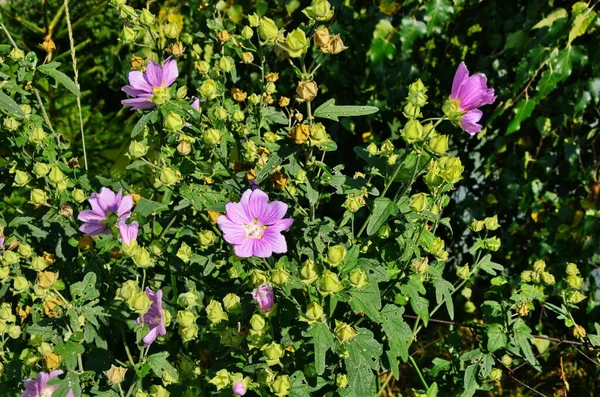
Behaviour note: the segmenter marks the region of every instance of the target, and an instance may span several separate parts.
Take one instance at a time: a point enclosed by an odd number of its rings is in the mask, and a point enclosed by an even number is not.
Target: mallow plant
[[[320,86],[318,72],[347,50],[342,37],[327,29],[335,10],[328,1],[316,0],[302,12],[302,21],[284,26],[263,14],[236,15],[239,9],[221,2],[214,7],[199,5],[203,12],[194,26],[176,12],[155,16],[151,7],[136,10],[124,0],[110,1],[124,23],[120,43],[129,50],[120,101],[135,123],[122,131],[130,136],[127,171],[117,177],[103,169],[88,169],[71,151],[48,117],[43,95],[53,85],[61,85],[65,95],[81,96],[80,88],[54,63],[41,64],[34,52],[25,53],[2,25],[10,45],[1,46],[3,84],[0,99],[3,115],[2,145],[11,153],[2,160],[13,178],[2,186],[12,210],[4,214],[1,264],[0,357],[3,395],[30,397],[98,396],[147,397],[223,395],[296,396],[374,396],[394,378],[417,378],[414,396],[474,395],[477,390],[492,390],[515,364],[540,367],[531,342],[544,339],[528,326],[528,315],[538,304],[558,314],[587,348],[598,344],[598,335],[587,335],[570,314],[582,299],[582,280],[575,265],[569,265],[568,289],[554,290],[556,279],[540,261],[521,275],[511,275],[491,259],[502,243],[493,233],[500,227],[496,216],[474,221],[471,227],[475,237],[471,263],[454,263],[444,238],[452,232],[452,222],[443,212],[463,174],[460,148],[449,151],[449,134],[479,134],[486,120],[485,109],[497,100],[483,73],[470,73],[465,62],[458,64],[454,80],[444,88],[448,99],[441,110],[428,107],[428,89],[419,79],[407,87],[400,140],[366,144],[355,148],[356,157],[336,165],[337,144],[330,133],[343,118],[367,116],[379,110],[371,105],[345,104]],[[415,360],[414,346],[430,336],[427,330],[450,324],[465,327],[475,336],[428,363]],[[476,279],[490,287],[482,306],[483,322],[455,323],[458,306],[463,319],[477,310],[468,288]],[[545,302],[548,296],[561,296],[561,306]],[[200,31],[185,30],[199,24]]]

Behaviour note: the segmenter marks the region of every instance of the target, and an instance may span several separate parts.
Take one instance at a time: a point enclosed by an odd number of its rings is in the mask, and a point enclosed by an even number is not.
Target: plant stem
[[[409,356],[409,360],[415,369],[422,383],[426,390],[427,391],[429,391],[429,387],[426,382],[418,366],[412,357],[413,356]]]

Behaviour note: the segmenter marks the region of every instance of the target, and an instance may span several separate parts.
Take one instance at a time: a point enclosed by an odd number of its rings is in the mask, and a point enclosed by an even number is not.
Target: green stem
[[[426,391],[429,391],[429,387],[426,382],[418,366],[412,356],[409,356],[409,360],[415,369]]]

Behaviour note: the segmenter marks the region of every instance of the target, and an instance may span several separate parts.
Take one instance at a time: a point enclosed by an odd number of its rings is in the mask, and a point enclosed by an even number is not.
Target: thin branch
[[[508,370],[507,373],[513,380],[526,388],[530,390],[536,394],[541,396],[544,397],[549,397],[544,394],[534,389],[518,379],[514,376],[513,377],[512,371]]]

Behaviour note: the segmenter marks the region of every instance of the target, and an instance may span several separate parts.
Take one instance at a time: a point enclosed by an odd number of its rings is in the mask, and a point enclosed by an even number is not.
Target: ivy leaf
[[[435,289],[436,295],[436,301],[438,304],[444,301],[449,316],[452,321],[454,317],[454,308],[452,296],[452,292],[454,288],[452,284],[446,280],[440,277],[435,277],[433,280],[433,284]]]
[[[408,283],[400,287],[402,294],[409,296],[409,301],[412,308],[416,314],[420,316],[423,320],[424,324],[427,325],[429,318],[429,301],[425,298],[419,294],[425,294],[426,291],[424,286],[418,275],[411,275],[409,279]]]
[[[374,200],[374,204],[373,211],[366,229],[368,235],[370,236],[376,233],[380,228],[387,220],[391,216],[395,215],[397,212],[397,207],[395,203],[388,198],[384,197],[379,197]]]
[[[75,342],[69,341],[68,342],[57,344],[54,349],[54,352],[62,356],[62,361],[69,370],[74,370],[77,365],[77,358],[78,354],[84,354],[85,348],[80,344]]]
[[[147,124],[156,122],[158,115],[158,110],[154,110],[150,112],[143,115],[138,121],[134,127],[131,133],[131,138],[133,138],[143,131],[144,128]]]
[[[506,135],[510,135],[519,130],[522,122],[530,117],[534,109],[538,103],[537,97],[533,98],[530,98],[520,101],[514,109],[515,115],[514,119],[510,123],[506,131]]]
[[[320,378],[317,379],[317,384],[313,387],[308,383],[303,372],[301,371],[297,371],[289,377],[292,384],[289,390],[289,397],[311,397],[312,392],[316,391],[328,384],[324,379]]]
[[[408,359],[409,355],[409,348],[412,341],[412,331],[410,327],[404,320],[402,316],[404,312],[404,308],[389,304],[381,311],[382,319],[382,327],[387,337],[389,346],[389,350],[386,352],[391,369],[395,379],[399,379],[399,366],[395,364],[399,356],[405,363]]]
[[[163,377],[163,372],[167,372],[176,382],[178,378],[178,373],[176,369],[167,361],[167,357],[169,356],[169,352],[161,352],[148,356],[147,360],[148,364],[152,367],[153,372],[159,377]]]
[[[500,349],[506,347],[507,343],[507,335],[500,324],[491,324],[487,330],[487,350],[491,352],[495,352],[495,351]]]
[[[535,357],[530,343],[530,339],[532,339],[531,333],[531,329],[526,325],[522,319],[517,319],[514,325],[513,332],[515,344],[519,347],[525,358],[531,365],[539,371],[541,370],[539,363]]]
[[[375,340],[371,331],[363,328],[357,328],[358,334],[346,343],[348,355],[345,359],[345,365],[348,372],[349,384],[347,396],[356,397],[367,397],[377,395],[374,391],[375,387],[375,377],[373,371],[379,369],[379,358],[382,354],[382,346]]]
[[[0,91],[0,106],[7,114],[12,115],[16,115],[20,117],[24,117],[25,115],[23,111],[20,107],[11,97],[4,93],[5,92]]]
[[[54,377],[48,381],[48,385],[59,385],[53,393],[52,392],[52,397],[65,397],[72,391],[74,397],[81,397],[82,393],[79,376],[76,372],[68,372],[66,376],[62,379],[58,377]]]
[[[333,335],[327,325],[323,323],[314,323],[305,334],[312,337],[312,342],[314,346],[315,353],[315,368],[318,375],[322,375],[325,371],[326,357],[327,350],[334,348],[334,340]]]
[[[45,75],[53,78],[58,85],[59,83],[79,98],[81,95],[80,90],[70,77],[69,77],[64,73],[56,69],[61,64],[58,62],[53,62],[40,66],[36,69],[40,72]]]
[[[339,121],[339,117],[352,117],[372,114],[377,112],[379,109],[374,106],[341,106],[335,105],[335,99],[332,98],[324,103],[315,110],[314,117],[324,118],[336,121]]]
[[[87,301],[92,300],[96,298],[100,295],[96,287],[96,275],[92,272],[88,272],[84,277],[84,279],[80,282],[75,283],[70,286],[70,292],[74,299],[74,300]]]
[[[439,33],[445,22],[449,19],[450,15],[454,12],[451,2],[448,0],[431,0],[426,2],[424,6],[425,10],[425,14],[424,18],[427,22],[427,35],[430,35],[434,32]]]
[[[464,378],[463,383],[464,381],[464,388],[463,392],[459,397],[470,397],[474,395],[476,390],[477,390],[479,385],[477,384],[476,375],[478,367],[478,364],[469,365],[465,371]]]
[[[501,271],[505,268],[499,264],[491,261],[491,255],[487,254],[480,260],[479,264],[479,268],[489,274],[494,276],[497,275],[496,271]]]
[[[134,213],[139,214],[145,218],[150,216],[154,214],[157,214],[164,211],[170,209],[167,205],[147,199],[142,197],[137,203],[135,208]]]

